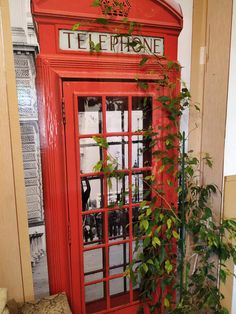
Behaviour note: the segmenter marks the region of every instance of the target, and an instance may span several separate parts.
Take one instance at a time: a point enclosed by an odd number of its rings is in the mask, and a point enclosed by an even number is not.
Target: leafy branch
[[[141,302],[139,313],[143,313],[144,309],[148,309],[149,313],[178,314],[228,314],[228,310],[221,305],[223,297],[219,288],[219,281],[225,282],[227,277],[232,275],[225,265],[231,257],[236,265],[236,220],[229,219],[218,222],[214,216],[214,209],[211,205],[211,199],[218,192],[215,184],[200,185],[200,165],[202,161],[212,169],[213,164],[211,157],[207,154],[201,159],[196,158],[192,152],[185,152],[185,134],[179,133],[179,123],[185,109],[193,105],[198,112],[200,107],[192,103],[190,93],[185,84],[179,93],[175,80],[182,67],[176,62],[154,54],[141,56],[139,63],[140,68],[145,72],[147,65],[158,65],[160,70],[156,84],[157,91],[165,89],[165,93],[157,98],[152,110],[159,110],[165,118],[165,124],[161,126],[149,126],[142,131],[143,139],[149,143],[147,148],[151,153],[155,165],[150,175],[145,177],[143,182],[149,189],[150,200],[143,200],[139,206],[139,212],[137,221],[133,222],[133,232],[136,245],[134,251],[132,261],[127,269],[126,274],[132,281],[134,287],[139,286],[139,297]],[[95,137],[95,141],[106,152],[104,160],[100,161],[95,165],[94,170],[102,172],[109,178],[120,176],[117,160],[107,153],[109,145],[103,137]],[[137,25],[126,18],[123,22],[128,26],[126,35],[131,37]],[[149,83],[136,77],[138,87],[148,95]],[[131,46],[138,51],[144,48],[140,42],[132,41]],[[106,16],[113,9],[108,7],[105,16],[106,22],[100,21],[104,24],[110,24]],[[101,6],[101,1],[93,0],[93,6]]]

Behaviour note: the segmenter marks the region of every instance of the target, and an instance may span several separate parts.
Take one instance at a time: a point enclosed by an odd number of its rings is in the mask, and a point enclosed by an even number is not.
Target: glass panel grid
[[[106,299],[106,308],[114,307],[114,296],[127,292],[129,295],[128,302],[133,302],[133,295],[132,284],[122,275],[126,267],[132,259],[133,251],[133,240],[135,236],[133,233],[133,228],[134,224],[137,220],[140,202],[142,201],[144,192],[144,185],[140,177],[150,170],[149,158],[145,152],[147,149],[146,144],[143,139],[143,133],[142,129],[151,121],[151,114],[145,117],[144,110],[144,106],[150,106],[151,102],[151,96],[144,100],[144,97],[108,97],[102,96],[102,101],[96,99],[99,114],[96,113],[99,123],[93,125],[90,132],[81,132],[79,136],[81,148],[87,149],[92,158],[98,158],[106,160],[108,151],[118,161],[120,170],[127,169],[125,179],[125,186],[123,189],[127,195],[123,196],[120,190],[119,184],[114,177],[114,189],[108,189],[108,179],[100,173],[102,180],[100,191],[100,197],[96,197],[96,205],[93,199],[90,199],[87,206],[82,213],[84,219],[94,216],[91,237],[97,239],[97,242],[91,241],[88,246],[84,248],[84,254],[100,249],[102,252],[102,261],[103,265],[98,269],[85,273],[85,291],[92,291],[95,286],[100,288],[97,299],[101,298]],[[116,247],[125,248],[125,259],[124,263],[114,266],[109,253]],[[111,148],[109,151],[99,148],[97,144],[91,142],[91,134],[99,134],[105,137]],[[93,172],[92,164],[83,165],[81,161],[83,174],[81,177],[86,178],[86,174],[92,177],[98,175]],[[124,233],[124,227],[120,220],[121,213],[126,214],[128,223],[128,239]],[[117,115],[122,121],[117,121],[116,125],[112,125],[111,120],[112,115]],[[118,206],[119,202],[122,197],[126,200]],[[85,301],[89,302],[92,301],[88,295]],[[139,186],[137,192],[135,195],[135,186]],[[111,199],[113,194],[116,196],[116,200]],[[94,114],[90,114],[91,120]],[[89,102],[94,102],[90,98]],[[95,216],[99,220],[97,223]]]

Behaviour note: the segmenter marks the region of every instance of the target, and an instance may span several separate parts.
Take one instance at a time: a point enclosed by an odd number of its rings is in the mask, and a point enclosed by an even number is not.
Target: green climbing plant
[[[135,247],[132,261],[124,275],[131,278],[134,288],[138,286],[140,302],[139,313],[144,313],[145,308],[150,313],[195,314],[199,313],[226,314],[230,312],[221,305],[223,297],[218,283],[226,281],[227,276],[232,275],[227,267],[227,262],[231,257],[236,265],[236,221],[232,219],[219,219],[214,216],[215,211],[212,205],[212,198],[216,193],[220,193],[214,184],[203,185],[201,175],[201,163],[205,164],[212,168],[212,160],[208,154],[199,159],[195,157],[193,152],[186,152],[186,134],[179,131],[180,119],[186,109],[192,106],[199,109],[192,101],[187,87],[183,85],[179,93],[176,84],[176,75],[169,75],[179,73],[181,67],[178,63],[156,55],[145,55],[140,57],[139,66],[145,71],[145,64],[158,64],[161,74],[155,82],[158,91],[165,91],[157,99],[158,105],[152,110],[159,110],[167,118],[165,124],[157,127],[149,126],[141,131],[144,139],[148,144],[145,149],[151,152],[156,165],[150,174],[143,178],[143,182],[148,188],[144,196],[145,200],[141,202],[137,220],[132,222]],[[111,187],[111,177],[121,180],[125,174],[119,170],[116,158],[106,153],[106,158],[98,162],[94,167],[94,171],[103,172]],[[130,37],[135,30],[139,26],[126,18],[121,22],[126,25],[126,35]],[[113,9],[109,3],[105,11],[105,15],[96,21],[107,26],[110,21],[109,14]],[[107,152],[109,146],[105,138],[98,136],[93,139],[103,150]],[[137,85],[148,97],[149,83],[136,77]],[[140,41],[134,41],[130,44],[140,52],[141,45]],[[99,48],[96,43],[91,43],[94,52],[99,52]],[[94,0],[92,6],[101,6],[101,0]],[[114,1],[116,6],[123,3],[118,1]]]

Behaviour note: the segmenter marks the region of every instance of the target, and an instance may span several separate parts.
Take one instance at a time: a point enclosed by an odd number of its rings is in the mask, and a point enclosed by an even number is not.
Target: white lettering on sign
[[[164,55],[164,39],[160,37],[150,37],[136,36],[118,35],[107,33],[102,33],[81,31],[59,30],[59,46],[61,50],[84,51],[91,51],[94,45],[98,45],[100,51],[103,52],[116,53],[139,54],[156,54],[162,56]]]

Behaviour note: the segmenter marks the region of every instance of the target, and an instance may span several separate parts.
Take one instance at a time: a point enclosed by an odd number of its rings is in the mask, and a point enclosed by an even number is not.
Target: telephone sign
[[[59,30],[59,38],[60,42],[59,45],[60,49],[64,50],[87,51],[87,52],[91,51],[94,44],[98,44],[101,52],[119,53],[132,54],[147,54],[151,55],[155,54],[159,56],[164,56],[164,39],[159,37],[130,36],[119,34],[108,33],[88,32],[79,31]]]

